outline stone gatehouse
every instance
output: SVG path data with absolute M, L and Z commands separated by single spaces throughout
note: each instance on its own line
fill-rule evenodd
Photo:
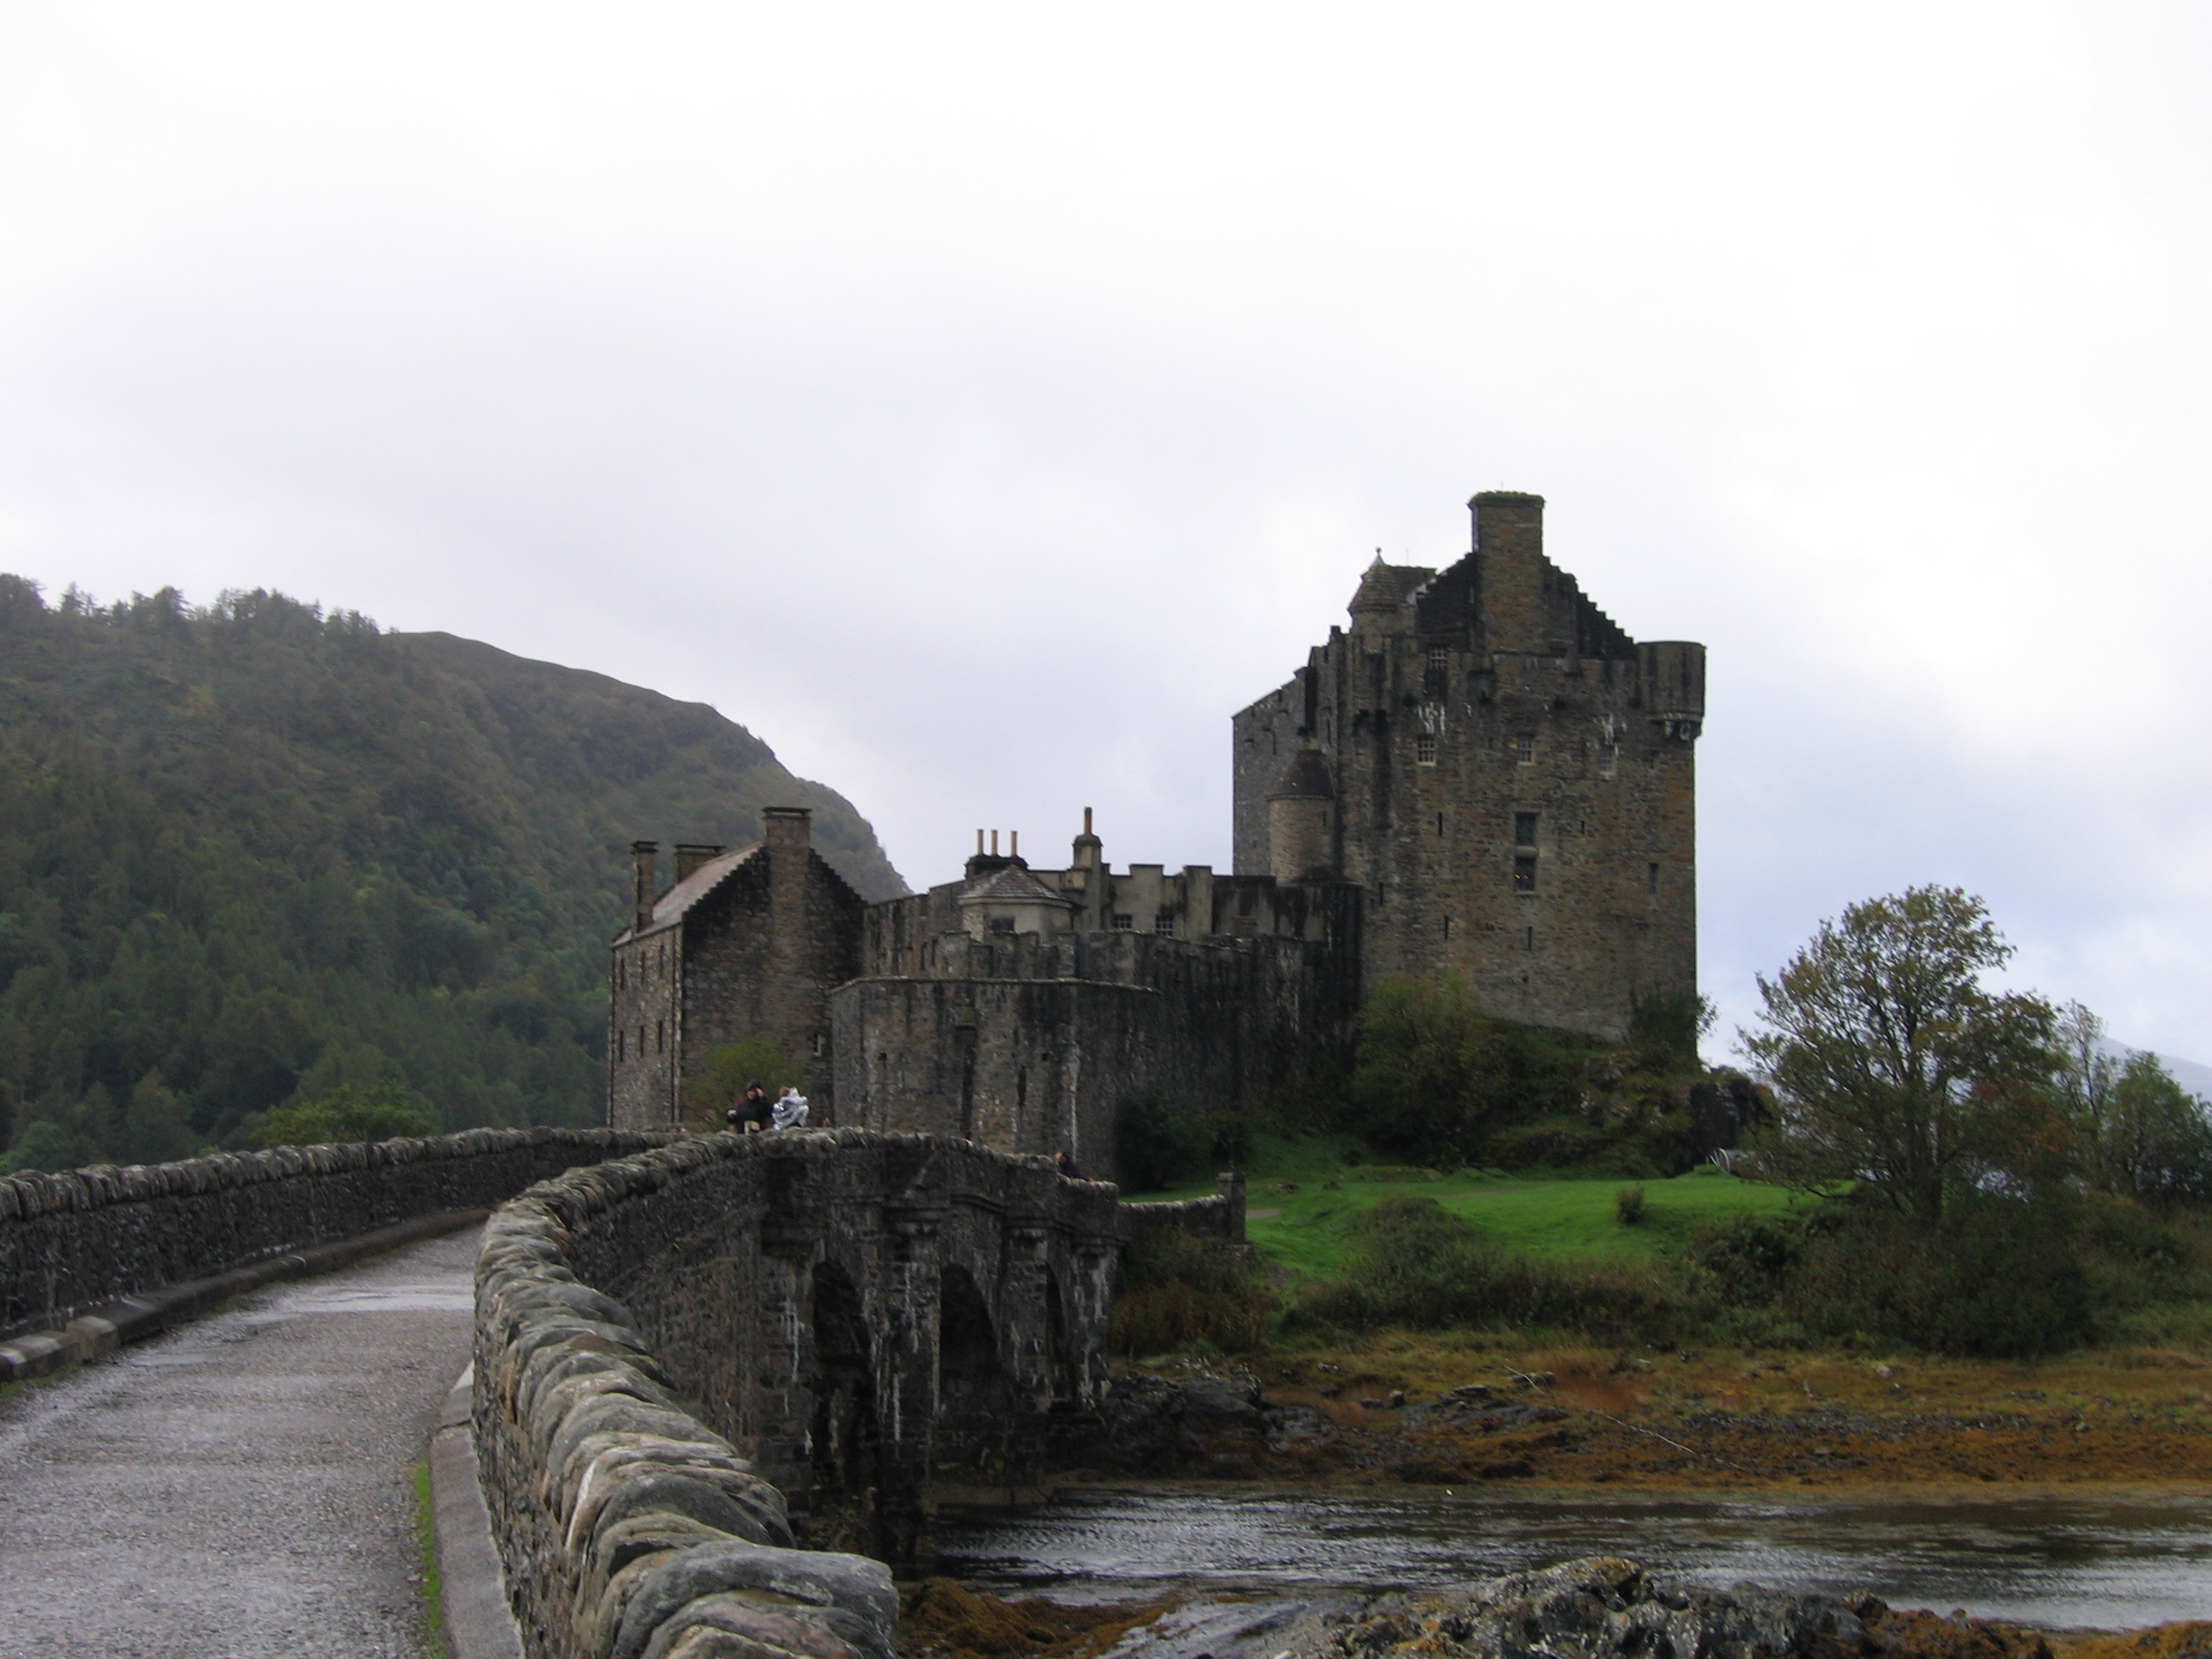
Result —
M 609 1122 L 628 1129 L 680 1121 L 682 1086 L 720 1047 L 766 1036 L 804 1062 L 817 1123 L 955 1134 L 1010 1152 L 1072 1152 L 1095 1176 L 1114 1175 L 1113 1123 L 1122 1102 L 1140 1090 L 1190 1109 L 1239 1101 L 1295 1075 L 1346 1038 L 1362 995 L 1389 974 L 1462 977 L 1496 1015 L 1622 1038 L 1639 997 L 1696 994 L 1694 749 L 1704 714 L 1704 647 L 1631 639 L 1543 555 L 1541 497 L 1497 491 L 1474 497 L 1472 549 L 1445 568 L 1372 563 L 1359 581 L 1348 616 L 1285 684 L 1233 716 L 1234 872 L 1143 864 L 1114 872 L 1087 809 L 1065 868 L 1041 868 L 981 835 L 959 878 L 906 898 L 867 904 L 811 849 L 805 810 L 770 807 L 755 847 L 678 846 L 672 885 L 659 889 L 656 845 L 636 843 L 636 917 L 612 945 Z

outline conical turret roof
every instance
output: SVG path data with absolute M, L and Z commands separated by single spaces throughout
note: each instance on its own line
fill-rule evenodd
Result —
M 1294 755 L 1278 783 L 1266 796 L 1268 800 L 1304 799 L 1334 799 L 1334 788 L 1327 760 L 1316 749 L 1303 748 Z
M 1399 609 L 1419 587 L 1437 574 L 1434 568 L 1385 564 L 1379 554 L 1365 572 L 1348 608 L 1355 615 L 1364 611 L 1387 611 Z

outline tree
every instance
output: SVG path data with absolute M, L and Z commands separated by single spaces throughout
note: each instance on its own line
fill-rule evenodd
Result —
M 263 1147 L 366 1142 L 431 1134 L 434 1127 L 428 1115 L 415 1104 L 401 1085 L 389 1084 L 379 1085 L 343 1085 L 318 1100 L 284 1106 L 271 1112 L 254 1137 Z
M 749 1083 L 758 1082 L 772 1097 L 802 1081 L 805 1064 L 781 1042 L 769 1036 L 755 1035 L 708 1054 L 700 1073 L 684 1083 L 681 1091 L 690 1127 L 704 1132 L 725 1128 L 726 1109 L 742 1097 Z
M 2049 1087 L 2060 1066 L 2053 1008 L 2035 995 L 1990 993 L 1979 980 L 2013 955 L 1979 899 L 1955 888 L 1927 887 L 1855 904 L 1820 929 L 1772 981 L 1759 979 L 1764 1030 L 1742 1034 L 1743 1047 L 1776 1091 L 1779 1120 L 1763 1152 L 1771 1170 L 1799 1188 L 1856 1180 L 1911 1221 L 1932 1229 L 1960 1192 L 1989 1185 L 2017 1186 L 2047 1173 L 2059 1148 Z

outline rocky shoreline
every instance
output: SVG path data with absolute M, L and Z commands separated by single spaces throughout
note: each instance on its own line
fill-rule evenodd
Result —
M 908 1596 L 907 1652 L 949 1659 L 2212 1659 L 2212 1623 L 2185 1623 L 2123 1634 L 2051 1632 L 1998 1621 L 1893 1608 L 1870 1595 L 1837 1597 L 1741 1583 L 1723 1590 L 1649 1572 L 1635 1560 L 1593 1556 L 1443 1590 L 1268 1599 L 1198 1600 L 1177 1606 L 1070 1608 L 1040 1600 L 1009 1603 L 934 1579 Z

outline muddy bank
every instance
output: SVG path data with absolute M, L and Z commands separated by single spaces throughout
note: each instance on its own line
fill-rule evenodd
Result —
M 2139 1486 L 2212 1484 L 2212 1421 L 2193 1387 L 2176 1398 L 2128 1398 L 2079 1389 L 1984 1388 L 1978 1397 L 1931 1401 L 1913 1395 L 1888 1366 L 1853 1399 L 1812 1365 L 1745 1367 L 1734 1397 L 1714 1386 L 1660 1388 L 1652 1361 L 1583 1360 L 1578 1370 L 1498 1370 L 1490 1377 L 1417 1394 L 1370 1371 L 1338 1382 L 1310 1368 L 1265 1384 L 1251 1369 L 1212 1369 L 1178 1361 L 1171 1370 L 1135 1370 L 1118 1377 L 1096 1433 L 1064 1448 L 1067 1468 L 1113 1475 L 1459 1486 L 1511 1480 L 1565 1488 L 1625 1484 L 1649 1489 L 2106 1484 Z
M 1434 1592 L 1326 1593 L 1313 1596 L 1068 1607 L 1039 1598 L 1009 1602 L 936 1578 L 908 1592 L 902 1637 L 908 1655 L 963 1659 L 2212 1659 L 2212 1624 L 2191 1622 L 2128 1633 L 2056 1633 L 1998 1621 L 1893 1608 L 1872 1595 L 1824 1596 L 1742 1584 L 1723 1590 L 1648 1572 L 1634 1560 L 1598 1556 Z

